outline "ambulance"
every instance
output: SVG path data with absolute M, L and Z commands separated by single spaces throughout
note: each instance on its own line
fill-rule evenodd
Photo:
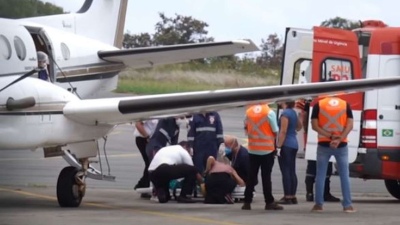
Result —
M 362 22 L 362 27 L 352 31 L 322 27 L 315 27 L 311 29 L 287 28 L 286 32 L 281 77 L 281 84 L 287 84 L 321 82 L 331 79 L 340 80 L 347 80 L 371 78 L 380 78 L 389 76 L 400 75 L 400 27 L 389 27 L 380 21 L 369 20 Z M 348 137 L 350 172 L 351 177 L 367 179 L 383 179 L 388 192 L 394 197 L 400 200 L 400 87 L 372 90 L 362 93 L 348 93 L 339 95 L 351 105 L 354 118 L 354 127 Z M 311 129 L 310 116 L 313 105 L 319 100 L 317 96 L 310 96 L 311 101 L 309 110 L 306 117 L 308 126 L 297 134 L 300 145 L 300 150 L 304 149 L 306 160 L 316 160 L 317 133 Z

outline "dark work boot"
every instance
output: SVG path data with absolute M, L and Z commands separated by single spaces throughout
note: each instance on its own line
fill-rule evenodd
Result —
M 244 210 L 251 210 L 251 204 L 249 203 L 244 203 L 241 209 Z
M 334 196 L 330 193 L 330 178 L 328 178 L 330 177 L 326 178 L 325 182 L 324 197 L 324 201 L 329 202 L 340 202 L 340 199 Z
M 145 180 L 144 180 L 142 177 L 134 187 L 134 190 L 142 188 L 148 188 L 150 186 L 150 182 Z
M 307 193 L 306 196 L 306 201 L 309 202 L 313 202 L 314 201 L 314 197 L 313 193 Z
M 282 206 L 275 202 L 268 204 L 265 205 L 265 210 L 283 210 L 284 208 Z
M 310 176 L 306 176 L 305 180 L 306 188 L 306 201 L 311 202 L 315 201 L 314 200 L 313 190 L 314 184 L 314 177 Z

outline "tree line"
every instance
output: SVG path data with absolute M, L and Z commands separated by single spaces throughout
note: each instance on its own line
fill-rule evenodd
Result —
M 57 6 L 51 3 L 43 2 L 39 0 L 0 0 L 0 18 L 8 18 L 15 19 L 29 17 L 43 16 L 47 15 L 60 14 L 65 13 L 62 7 Z
M 209 25 L 207 22 L 199 20 L 190 16 L 176 14 L 172 16 L 168 16 L 161 12 L 159 14 L 159 21 L 155 25 L 155 29 L 153 33 L 145 33 L 133 34 L 129 32 L 124 34 L 123 44 L 123 48 L 127 49 L 131 48 L 192 43 L 210 42 L 214 41 L 214 37 L 210 36 L 207 29 Z M 200 70 L 234 70 L 244 74 L 265 75 L 271 75 L 271 69 L 275 71 L 280 69 L 282 61 L 284 40 L 276 33 L 266 35 L 261 41 L 261 54 L 257 55 L 251 54 L 245 54 L 242 58 L 234 55 L 203 59 L 199 60 L 194 60 L 180 67 L 181 69 Z M 45 3 L 39 0 L 2 0 L 0 3 L 0 17 L 9 18 L 19 18 L 67 13 L 60 7 L 50 3 Z M 321 22 L 320 26 L 330 27 L 351 30 L 360 27 L 361 23 L 356 21 L 352 21 L 341 17 L 334 17 Z

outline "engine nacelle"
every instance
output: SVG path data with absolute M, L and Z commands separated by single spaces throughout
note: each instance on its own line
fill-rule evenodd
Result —
M 26 78 L 1 92 L 0 97 L 0 150 L 21 149 L 35 149 L 39 147 L 49 147 L 63 145 L 70 143 L 92 140 L 96 140 L 100 137 L 104 136 L 112 127 L 111 125 L 93 126 L 83 125 L 68 119 L 63 114 L 63 109 L 66 103 L 73 101 L 79 101 L 78 97 L 62 88 L 45 81 L 35 78 Z M 11 76 L 9 77 L 0 78 L 0 89 L 18 78 L 18 76 Z

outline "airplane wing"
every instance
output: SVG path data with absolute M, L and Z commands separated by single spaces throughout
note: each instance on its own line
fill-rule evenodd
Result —
M 244 106 L 251 104 L 263 102 L 271 103 L 281 101 L 294 100 L 303 97 L 315 97 L 326 94 L 349 93 L 363 91 L 400 85 L 400 77 L 390 77 L 386 78 L 367 79 L 357 80 L 305 84 L 259 87 L 230 89 L 211 91 L 206 91 L 153 95 L 135 97 L 113 98 L 80 100 L 72 101 L 66 104 L 63 110 L 65 116 L 80 123 L 96 125 L 103 124 L 119 124 L 144 119 L 180 115 L 186 115 L 194 112 L 209 111 L 216 111 L 229 108 Z
M 159 65 L 186 62 L 190 60 L 204 58 L 236 54 L 255 51 L 259 51 L 259 48 L 250 40 L 235 40 L 237 41 L 215 42 L 188 44 L 164 46 L 135 48 L 133 49 L 98 51 L 98 55 L 101 59 L 113 62 L 119 62 L 124 64 L 133 68 L 138 68 L 151 67 L 157 65 Z

